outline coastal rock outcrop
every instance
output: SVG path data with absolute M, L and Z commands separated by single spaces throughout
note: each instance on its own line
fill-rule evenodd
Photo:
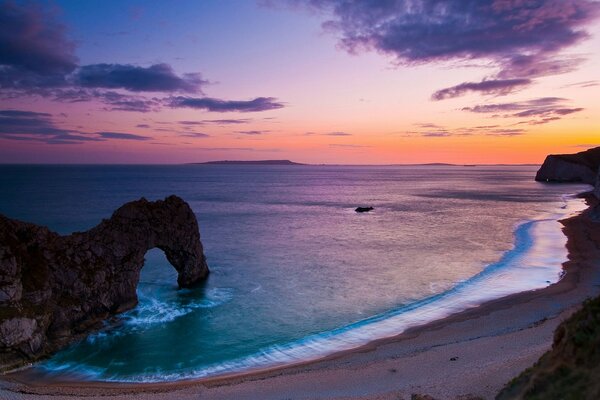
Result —
M 535 180 L 545 182 L 581 182 L 593 185 L 596 184 L 597 177 L 600 166 L 600 147 L 591 149 L 574 154 L 551 155 L 547 156 L 543 164 L 536 174 Z
M 151 248 L 160 248 L 178 273 L 179 287 L 190 287 L 204 280 L 209 272 L 203 251 L 197 220 L 189 205 L 175 195 L 164 200 L 152 202 L 142 199 L 125 204 L 114 212 L 112 216 L 88 231 L 62 236 L 44 227 L 10 219 L 0 214 L 0 370 L 6 370 L 46 356 L 101 325 L 102 321 L 110 316 L 130 309 L 137 304 L 136 289 L 144 262 L 145 253 Z

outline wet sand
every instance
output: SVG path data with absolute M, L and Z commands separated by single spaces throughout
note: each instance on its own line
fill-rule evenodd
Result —
M 543 289 L 525 292 L 498 299 L 423 326 L 413 328 L 398 336 L 375 341 L 365 346 L 307 363 L 228 376 L 157 384 L 122 384 L 94 382 L 66 382 L 50 381 L 28 370 L 0 377 L 0 399 L 6 400 L 83 398 L 90 399 L 251 399 L 409 399 L 412 393 L 426 394 L 442 399 L 454 399 L 458 396 L 469 394 L 491 399 L 512 378 L 531 365 L 550 348 L 555 327 L 578 308 L 584 299 L 600 294 L 600 223 L 590 222 L 589 211 L 562 221 L 568 240 L 569 261 L 564 264 L 565 275 L 559 282 Z M 587 199 L 592 206 L 597 200 Z

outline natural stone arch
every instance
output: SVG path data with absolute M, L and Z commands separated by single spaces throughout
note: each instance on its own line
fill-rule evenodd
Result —
M 171 196 L 162 201 L 149 202 L 145 199 L 127 203 L 114 212 L 111 218 L 104 220 L 97 226 L 88 231 L 61 236 L 43 227 L 9 219 L 0 215 L 0 369 L 5 369 L 43 356 L 61 347 L 94 328 L 108 316 L 130 309 L 137 304 L 137 287 L 146 252 L 153 248 L 160 248 L 178 273 L 179 287 L 190 287 L 204 280 L 209 272 L 203 252 L 197 221 L 189 205 L 176 196 Z

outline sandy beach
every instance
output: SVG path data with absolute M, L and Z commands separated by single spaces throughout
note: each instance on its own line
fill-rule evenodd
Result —
M 562 221 L 568 240 L 569 261 L 564 264 L 565 275 L 559 282 L 541 290 L 520 293 L 496 300 L 420 327 L 413 328 L 396 337 L 379 340 L 357 349 L 340 353 L 314 362 L 223 377 L 159 384 L 117 384 L 86 382 L 66 382 L 48 381 L 28 370 L 3 376 L 0 380 L 0 398 L 8 400 L 35 399 L 109 398 L 122 399 L 395 399 L 408 399 L 413 393 L 426 394 L 441 399 L 454 399 L 461 396 L 470 395 L 490 399 L 511 379 L 530 366 L 550 347 L 556 326 L 578 308 L 583 300 L 600 294 L 600 228 L 587 217 L 588 211 Z M 588 199 L 591 206 L 596 201 Z

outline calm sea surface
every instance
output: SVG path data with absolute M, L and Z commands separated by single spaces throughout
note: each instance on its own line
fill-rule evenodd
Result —
M 125 202 L 144 197 L 153 201 L 175 193 L 189 203 L 197 216 L 211 274 L 204 288 L 177 291 L 175 272 L 160 250 L 149 250 L 138 289 L 139 307 L 122 315 L 120 325 L 92 335 L 37 366 L 47 371 L 85 379 L 128 381 L 157 381 L 187 378 L 314 358 L 384 336 L 396 334 L 406 328 L 512 292 L 542 287 L 559 279 L 561 262 L 565 261 L 564 237 L 556 220 L 580 208 L 582 203 L 567 196 L 585 189 L 585 185 L 545 185 L 533 181 L 536 167 L 393 166 L 389 167 L 184 165 L 180 166 L 0 166 L 0 212 L 10 217 L 45 225 L 62 234 L 91 228 Z M 357 214 L 353 209 L 358 206 L 375 206 L 373 213 Z

